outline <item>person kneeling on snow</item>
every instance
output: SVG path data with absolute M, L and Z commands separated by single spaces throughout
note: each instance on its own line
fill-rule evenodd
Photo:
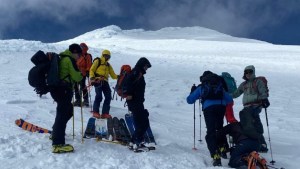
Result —
M 235 145 L 236 146 L 232 147 L 230 152 L 231 156 L 228 165 L 233 168 L 237 168 L 241 166 L 247 165 L 247 162 L 242 158 L 246 156 L 247 156 L 253 151 L 258 151 L 260 146 L 259 141 L 258 139 L 252 139 L 248 137 L 243 134 L 243 130 L 241 126 L 240 122 L 234 122 L 225 126 L 221 129 L 217 131 L 217 139 L 221 139 L 228 134 L 231 136 Z

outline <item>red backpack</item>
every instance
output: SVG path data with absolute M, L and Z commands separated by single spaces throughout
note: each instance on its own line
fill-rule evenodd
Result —
M 131 72 L 131 66 L 129 65 L 122 65 L 120 71 L 120 73 L 117 80 L 117 85 L 116 83 L 115 89 L 118 95 L 122 98 L 126 98 L 127 97 L 126 90 L 127 92 L 127 88 L 125 84 L 126 80 L 125 80 Z
M 252 88 L 254 88 L 254 90 L 258 92 L 257 84 L 257 80 L 260 79 L 263 83 L 264 84 L 267 91 L 267 95 L 269 98 L 269 92 L 268 83 L 267 79 L 263 76 L 259 76 L 255 78 L 252 84 Z M 245 90 L 246 86 L 246 80 L 243 84 Z

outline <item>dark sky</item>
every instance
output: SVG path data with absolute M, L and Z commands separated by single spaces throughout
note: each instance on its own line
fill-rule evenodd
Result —
M 235 36 L 256 39 L 278 44 L 300 45 L 300 0 L 67 0 L 1 0 L 0 9 L 0 39 L 15 39 L 38 40 L 44 42 L 55 42 L 72 38 L 89 31 L 110 25 L 116 25 L 124 29 L 134 29 L 141 28 L 147 30 L 156 30 L 165 27 L 179 27 L 200 26 L 216 30 L 220 32 Z

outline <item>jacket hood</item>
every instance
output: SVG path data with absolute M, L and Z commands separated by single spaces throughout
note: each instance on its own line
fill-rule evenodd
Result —
M 73 56 L 70 50 L 66 49 L 68 50 L 64 50 L 66 51 L 60 53 L 59 55 L 63 57 L 68 56 L 74 59 L 76 58 L 74 57 Z
M 250 66 L 246 66 L 244 70 L 244 72 L 243 79 L 246 80 L 251 80 L 255 78 L 255 67 L 252 65 L 248 65 Z M 245 75 L 245 71 L 247 70 L 252 70 L 253 72 L 250 78 L 251 79 L 247 79 Z
M 139 59 L 136 64 L 135 67 L 139 67 L 142 68 L 147 65 L 149 69 L 151 66 L 151 64 L 147 58 L 143 57 Z

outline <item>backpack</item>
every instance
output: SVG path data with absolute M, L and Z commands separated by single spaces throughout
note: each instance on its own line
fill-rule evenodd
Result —
M 203 77 L 201 81 L 202 82 L 201 87 L 202 87 L 201 100 L 204 101 L 208 99 L 213 100 L 222 100 L 223 98 L 223 88 L 222 81 L 221 77 L 213 73 L 212 73 Z
M 266 89 L 267 95 L 268 98 L 269 96 L 269 92 L 268 83 L 267 79 L 263 76 L 259 76 L 255 78 L 252 83 L 252 88 L 257 92 L 259 92 L 257 86 L 257 80 L 260 79 L 263 83 Z M 244 90 L 246 87 L 246 83 L 248 82 L 244 81 L 243 84 Z
M 97 59 L 98 60 L 98 64 L 96 69 L 94 70 L 97 70 L 101 65 L 105 65 L 103 64 L 101 64 L 101 59 L 98 57 L 97 57 L 93 59 L 93 65 Z M 107 66 L 111 65 L 107 62 L 106 65 Z
M 49 87 L 56 86 L 60 85 L 59 70 L 58 64 L 60 60 L 60 56 L 58 54 L 49 52 L 45 54 L 43 51 L 39 50 L 38 52 L 33 55 L 31 59 L 32 63 L 34 63 L 34 67 L 30 69 L 28 76 L 28 80 L 30 85 L 35 88 L 34 91 L 41 96 L 48 93 L 49 91 Z
M 222 72 L 222 73 L 221 75 L 225 82 L 227 86 L 228 91 L 229 93 L 233 93 L 237 88 L 236 82 L 234 78 L 227 72 Z
M 263 76 L 259 76 L 255 78 L 253 86 L 255 90 L 256 89 L 257 91 L 257 87 L 256 84 L 257 86 L 257 81 L 258 79 L 262 80 L 263 84 L 264 84 L 266 89 L 267 95 L 269 98 L 269 92 L 268 83 L 267 79 Z
M 258 167 L 260 169 L 268 169 L 267 163 L 266 159 L 262 157 L 255 151 L 251 152 L 247 157 L 244 157 L 244 159 L 247 163 L 248 169 L 256 169 Z
M 116 83 L 115 89 L 118 95 L 122 98 L 126 98 L 127 96 L 126 92 L 127 92 L 126 82 L 130 73 L 131 73 L 131 66 L 129 65 L 122 65 L 120 71 L 120 73 L 117 80 L 117 85 Z

